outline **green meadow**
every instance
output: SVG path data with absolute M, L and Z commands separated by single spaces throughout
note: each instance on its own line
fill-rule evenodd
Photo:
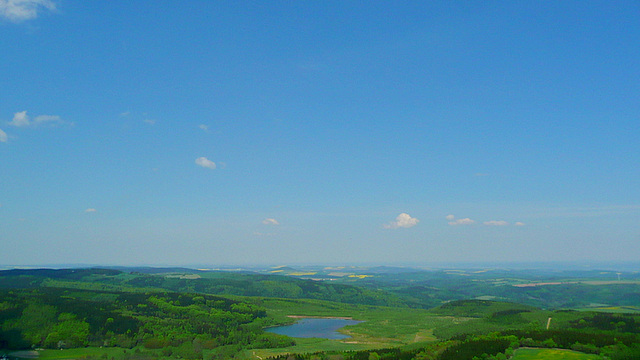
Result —
M 473 319 L 468 317 L 441 315 L 420 309 L 397 308 L 360 305 L 343 304 L 317 300 L 298 300 L 263 298 L 256 299 L 243 298 L 243 301 L 252 302 L 267 309 L 267 314 L 282 323 L 292 323 L 296 320 L 287 316 L 330 317 L 347 317 L 363 321 L 359 324 L 345 327 L 340 332 L 350 335 L 350 338 L 342 340 L 312 339 L 296 339 L 296 345 L 278 349 L 257 349 L 245 352 L 248 359 L 256 355 L 263 357 L 274 356 L 289 353 L 312 353 L 320 351 L 348 351 L 392 347 L 425 342 L 432 342 L 437 340 L 433 333 L 436 328 L 464 323 Z
M 38 359 L 43 360 L 53 360 L 76 359 L 89 357 L 107 359 L 122 359 L 128 353 L 135 353 L 135 349 L 124 349 L 116 347 L 88 347 L 84 348 L 62 349 L 51 349 L 39 350 L 39 355 Z
M 569 350 L 555 349 L 535 349 L 523 348 L 517 350 L 511 360 L 597 360 L 602 358 L 597 355 L 581 353 Z

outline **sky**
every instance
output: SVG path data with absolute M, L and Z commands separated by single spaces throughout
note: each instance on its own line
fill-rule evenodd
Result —
M 627 261 L 640 260 L 640 4 L 636 1 L 264 1 L 126 1 L 0 0 L 0 265 L 90 264 L 107 265 L 179 265 L 386 264 L 454 262 Z

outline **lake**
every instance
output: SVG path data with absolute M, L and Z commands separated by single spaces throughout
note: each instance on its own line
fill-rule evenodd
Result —
M 334 318 L 304 318 L 292 325 L 275 327 L 265 329 L 265 331 L 297 338 L 322 338 L 336 340 L 349 338 L 350 336 L 337 332 L 337 330 L 345 326 L 358 324 L 362 322 L 357 320 Z

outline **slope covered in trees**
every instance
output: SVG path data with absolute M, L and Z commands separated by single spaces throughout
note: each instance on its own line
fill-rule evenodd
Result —
M 178 292 L 195 292 L 207 294 L 272 297 L 298 299 L 317 299 L 344 303 L 389 306 L 408 306 L 398 296 L 385 291 L 364 288 L 351 285 L 339 284 L 274 275 L 248 274 L 241 274 L 226 272 L 209 272 L 204 276 L 154 275 L 108 269 L 67 269 L 57 270 L 41 269 L 39 270 L 16 270 L 0 271 L 0 288 L 19 288 L 44 286 L 78 288 L 101 290 L 143 289 L 152 290 L 161 289 Z
M 143 293 L 113 292 L 52 288 L 0 290 L 0 348 L 20 349 L 33 347 L 56 348 L 69 348 L 89 346 L 116 346 L 126 348 L 141 346 L 147 349 L 162 349 L 164 355 L 170 355 L 175 352 L 179 357 L 202 358 L 202 349 L 211 349 L 225 345 L 256 346 L 275 346 L 291 344 L 291 340 L 271 334 L 263 333 L 262 328 L 270 323 L 265 310 L 251 304 L 208 295 L 166 292 Z

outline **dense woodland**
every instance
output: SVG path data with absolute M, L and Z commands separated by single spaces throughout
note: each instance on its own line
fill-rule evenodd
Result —
M 291 345 L 291 340 L 277 335 L 262 332 L 262 328 L 270 323 L 265 310 L 248 303 L 234 301 L 221 297 L 198 294 L 160 292 L 148 293 L 114 292 L 53 288 L 0 290 L 0 348 L 18 349 L 35 347 L 50 348 L 69 348 L 89 346 L 97 346 L 130 348 L 141 346 L 147 349 L 162 349 L 162 355 L 174 354 L 186 358 L 202 358 L 202 349 L 211 349 L 227 345 L 242 346 L 273 347 Z
M 440 274 L 428 285 L 419 285 L 420 292 L 410 292 L 417 281 L 407 281 L 419 275 L 408 273 L 385 275 L 359 283 L 349 279 L 343 283 L 307 280 L 284 276 L 215 272 L 194 274 L 194 272 L 149 274 L 138 271 L 129 272 L 111 269 L 0 270 L 0 348 L 7 351 L 21 349 L 118 348 L 130 351 L 114 359 L 245 359 L 259 349 L 295 349 L 296 339 L 263 331 L 265 327 L 284 323 L 286 311 L 302 311 L 324 315 L 365 314 L 380 312 L 378 326 L 370 319 L 373 335 L 392 339 L 395 329 L 384 330 L 384 323 L 404 315 L 411 319 L 411 311 L 418 311 L 436 324 L 432 328 L 433 340 L 396 342 L 395 346 L 355 350 L 326 350 L 297 353 L 287 350 L 272 359 L 333 359 L 388 359 L 451 360 L 508 359 L 519 347 L 533 347 L 570 349 L 612 360 L 640 359 L 640 317 L 632 313 L 589 312 L 555 308 L 552 294 L 544 310 L 530 304 L 544 301 L 544 294 L 554 291 L 587 301 L 614 297 L 610 288 L 579 284 L 551 287 L 511 288 L 514 298 L 527 294 L 529 301 L 517 302 L 478 300 L 438 300 L 438 305 L 428 310 L 419 310 L 445 293 L 460 295 L 467 281 L 440 283 L 450 274 Z M 632 284 L 620 284 L 618 305 L 638 306 L 638 293 Z M 509 287 L 486 284 L 482 293 L 506 291 Z M 415 300 L 432 287 L 434 294 L 421 302 Z M 392 284 L 388 279 L 394 276 L 403 278 Z M 473 286 L 480 290 L 483 283 L 477 280 Z M 588 291 L 581 291 L 579 286 L 586 286 Z M 551 319 L 553 327 L 546 328 Z

